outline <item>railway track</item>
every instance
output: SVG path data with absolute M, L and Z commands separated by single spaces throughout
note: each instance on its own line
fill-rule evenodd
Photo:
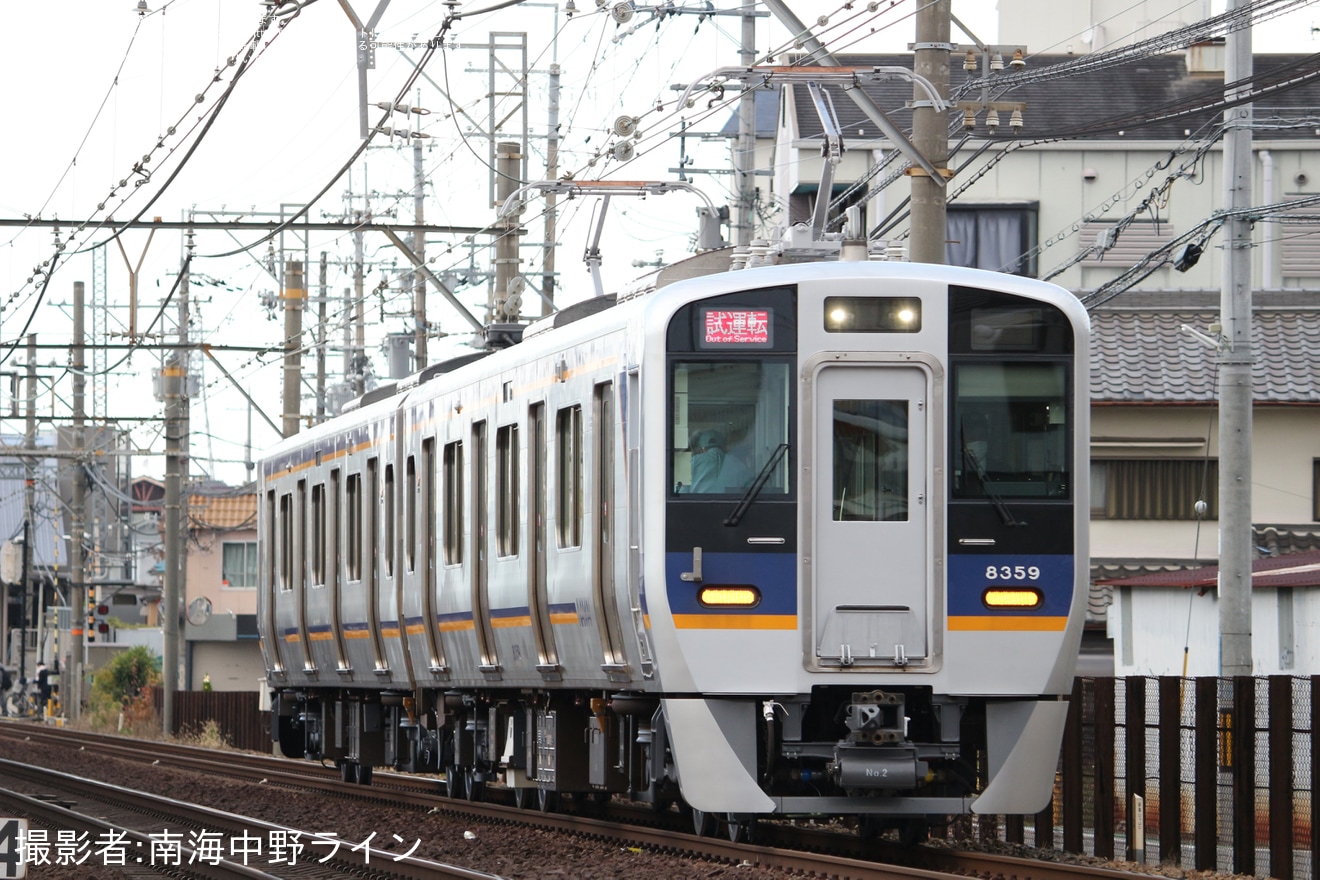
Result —
M 262 785 L 263 799 L 279 788 L 315 792 L 328 798 L 408 808 L 425 813 L 444 813 L 504 825 L 532 826 L 560 834 L 571 833 L 626 848 L 671 854 L 682 858 L 720 862 L 742 867 L 838 878 L 931 878 L 937 875 L 1025 880 L 1080 880 L 1137 876 L 1120 870 L 934 847 L 902 847 L 885 840 L 865 840 L 839 829 L 775 821 L 760 824 L 756 845 L 687 833 L 689 820 L 675 812 L 660 814 L 605 809 L 591 801 L 564 804 L 565 812 L 543 813 L 502 803 L 454 800 L 440 796 L 441 779 L 379 773 L 368 787 L 343 782 L 335 768 L 246 753 L 216 751 L 171 743 L 151 742 L 22 724 L 0 724 L 0 738 L 15 737 L 68 752 L 74 750 Z

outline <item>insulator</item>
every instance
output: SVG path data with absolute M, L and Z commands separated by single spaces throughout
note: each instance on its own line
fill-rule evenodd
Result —
M 963 123 L 965 128 L 968 130 L 974 129 L 976 124 L 976 112 L 969 108 L 964 110 Z
M 1023 126 L 1023 118 L 1021 110 L 1014 109 L 1010 116 L 1010 129 L 1014 132 L 1020 131 Z
M 977 66 L 975 54 L 972 49 L 968 49 L 964 62 L 964 69 L 969 72 L 974 72 Z
M 996 52 L 991 59 L 990 68 L 992 72 L 999 72 L 1003 70 L 1004 64 L 1002 54 Z
M 986 122 L 986 128 L 988 132 L 992 134 L 996 132 L 999 125 L 999 116 L 997 111 L 992 109 L 987 113 Z
M 1025 68 L 1026 64 L 1023 51 L 1020 47 L 1014 51 L 1010 64 L 1010 66 L 1016 70 L 1020 70 Z

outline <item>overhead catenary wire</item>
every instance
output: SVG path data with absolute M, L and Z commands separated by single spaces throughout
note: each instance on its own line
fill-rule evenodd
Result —
M 247 53 L 220 97 L 202 124 L 202 130 L 171 174 L 134 218 L 113 232 L 111 239 L 116 238 L 134 223 L 138 222 L 177 177 L 211 127 L 243 73 L 247 70 L 262 34 L 273 14 L 269 11 L 262 16 L 262 24 L 247 43 Z M 90 226 L 94 232 L 105 224 L 105 220 L 95 223 L 89 217 L 74 228 L 66 242 L 57 245 L 55 253 L 33 272 L 42 276 L 41 286 L 37 292 L 21 332 L 0 357 L 0 365 L 6 362 L 17 349 L 33 322 L 61 260 L 82 251 L 67 247 L 79 233 Z M 150 173 L 145 167 L 149 151 L 143 161 L 134 165 L 134 174 L 144 174 L 144 181 L 150 179 Z M 134 190 L 124 197 L 120 204 L 128 201 L 137 191 L 136 183 Z M 127 184 L 121 182 L 121 186 L 111 188 L 112 195 Z M 10 296 L 7 305 L 19 295 L 21 289 Z M 163 145 L 163 138 L 158 138 L 157 148 Z M 104 202 L 98 206 L 98 212 L 104 209 Z M 211 82 L 219 82 L 218 74 Z

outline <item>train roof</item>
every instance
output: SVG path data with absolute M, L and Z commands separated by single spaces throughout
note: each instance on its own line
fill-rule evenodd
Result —
M 667 312 L 695 299 L 735 290 L 793 284 L 816 278 L 866 275 L 940 281 L 968 287 L 991 286 L 998 290 L 1052 302 L 1065 310 L 1078 326 L 1088 326 L 1087 312 L 1075 296 L 1056 285 L 1024 277 L 958 267 L 891 261 L 827 261 L 784 263 L 746 268 L 734 272 L 709 270 L 719 263 L 706 259 L 667 275 L 664 271 L 651 275 L 643 284 L 618 295 L 605 295 L 576 303 L 527 325 L 501 325 L 497 344 L 441 361 L 402 379 L 383 384 L 348 403 L 338 416 L 280 442 L 262 458 L 269 458 L 342 430 L 345 425 L 367 424 L 386 416 L 404 400 L 438 379 L 447 376 L 466 382 L 474 365 L 482 362 L 489 373 L 503 368 L 590 337 L 611 326 L 623 326 L 639 307 Z

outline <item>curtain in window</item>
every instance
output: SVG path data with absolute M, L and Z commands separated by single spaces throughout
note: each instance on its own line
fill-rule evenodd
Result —
M 230 542 L 222 545 L 222 577 L 228 586 L 233 587 L 251 588 L 256 586 L 256 570 L 257 564 L 255 543 L 242 543 Z
M 948 211 L 946 218 L 946 263 L 952 265 L 1015 273 L 1019 270 L 1022 254 L 1024 211 L 1016 209 L 982 209 L 966 211 Z
M 1113 519 L 1195 520 L 1195 501 L 1205 499 L 1208 507 L 1206 518 L 1217 519 L 1218 462 L 1213 460 L 1116 460 L 1103 463 L 1107 474 L 1106 517 Z

